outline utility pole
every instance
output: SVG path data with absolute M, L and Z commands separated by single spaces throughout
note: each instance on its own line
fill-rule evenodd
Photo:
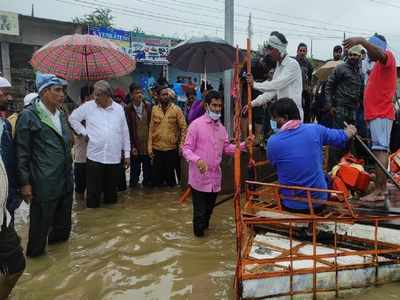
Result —
M 313 39 L 311 39 L 310 50 L 311 59 L 313 59 Z
M 232 137 L 233 130 L 232 125 L 232 111 L 231 94 L 232 70 L 224 71 L 224 118 L 225 126 L 227 130 L 230 137 Z M 229 44 L 233 45 L 234 41 L 234 0 L 225 0 L 225 39 Z
M 31 17 L 34 17 L 34 5 L 32 2 L 31 11 Z

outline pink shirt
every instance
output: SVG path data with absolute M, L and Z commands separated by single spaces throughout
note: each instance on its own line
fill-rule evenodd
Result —
M 222 178 L 220 165 L 222 160 L 222 154 L 228 154 L 233 155 L 235 150 L 235 145 L 229 143 L 227 131 L 220 121 L 216 122 L 209 118 L 207 114 L 204 115 L 193 121 L 189 126 L 184 144 L 182 148 L 183 155 L 189 164 L 189 176 L 188 183 L 194 190 L 205 192 L 219 192 L 221 189 L 221 178 Z M 196 162 L 201 159 L 207 164 L 208 168 L 207 173 L 201 174 L 196 165 Z M 241 151 L 245 150 L 245 143 L 241 143 L 240 146 Z

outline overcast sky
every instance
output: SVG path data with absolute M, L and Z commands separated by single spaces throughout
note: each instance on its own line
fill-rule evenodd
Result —
M 235 42 L 244 47 L 247 34 L 248 16 L 251 12 L 253 19 L 253 48 L 262 43 L 271 31 L 276 30 L 280 31 L 286 35 L 289 42 L 289 53 L 294 56 L 298 42 L 304 42 L 309 45 L 309 52 L 312 44 L 313 56 L 317 58 L 326 59 L 330 58 L 333 46 L 342 42 L 345 31 L 347 36 L 367 36 L 377 31 L 386 36 L 393 51 L 399 58 L 400 42 L 400 1 L 396 0 L 294 0 L 235 0 Z M 129 30 L 135 27 L 141 27 L 146 33 L 184 38 L 196 35 L 213 35 L 224 36 L 224 0 L 204 0 L 200 1 L 184 0 L 0 0 L 0 10 L 10 11 L 30 15 L 33 3 L 35 16 L 39 17 L 69 21 L 76 16 L 80 16 L 92 12 L 95 7 L 112 9 L 112 13 L 115 17 L 114 27 Z

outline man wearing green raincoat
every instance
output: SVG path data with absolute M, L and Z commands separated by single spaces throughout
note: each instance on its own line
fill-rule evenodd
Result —
M 51 74 L 45 74 L 37 73 L 36 84 L 39 95 L 19 116 L 16 127 L 16 143 L 18 178 L 24 200 L 30 203 L 30 224 L 27 251 L 27 257 L 34 257 L 45 254 L 47 243 L 52 244 L 68 240 L 71 228 L 72 193 L 73 189 L 71 148 L 72 144 L 72 136 L 64 114 L 60 109 L 65 97 L 64 89 L 67 82 Z

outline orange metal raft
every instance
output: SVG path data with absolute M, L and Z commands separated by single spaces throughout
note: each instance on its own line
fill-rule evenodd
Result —
M 339 191 L 290 186 L 252 181 L 246 181 L 244 195 L 241 190 L 240 173 L 240 116 L 241 112 L 238 73 L 239 64 L 237 59 L 235 66 L 235 96 L 234 137 L 236 145 L 234 171 L 235 187 L 234 202 L 236 227 L 237 259 L 235 278 L 236 299 L 294 299 L 298 294 L 307 299 L 318 299 L 321 294 L 326 299 L 338 297 L 353 289 L 358 289 L 400 279 L 400 236 L 397 230 L 380 227 L 384 223 L 400 221 L 400 216 L 363 215 L 356 213 L 346 194 Z M 291 213 L 283 210 L 281 191 L 283 189 L 302 192 L 302 197 L 285 197 L 285 199 L 307 203 L 309 210 L 308 214 Z M 312 192 L 328 192 L 335 200 L 324 201 L 312 197 Z M 325 209 L 317 213 L 313 207 L 323 202 Z M 250 167 L 257 163 L 250 160 Z M 251 106 L 249 115 L 251 118 Z

